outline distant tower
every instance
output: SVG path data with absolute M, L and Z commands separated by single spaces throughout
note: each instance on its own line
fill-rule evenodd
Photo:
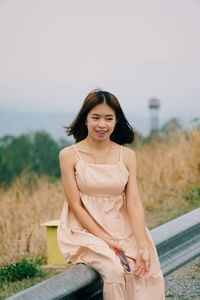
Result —
M 158 111 L 160 107 L 160 103 L 159 99 L 155 98 L 151 98 L 149 101 L 150 117 L 150 134 L 152 134 L 157 133 L 159 129 L 158 120 Z

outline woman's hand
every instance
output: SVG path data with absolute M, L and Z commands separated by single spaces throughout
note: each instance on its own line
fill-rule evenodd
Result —
M 136 262 L 135 275 L 139 276 L 140 277 L 146 277 L 148 275 L 151 263 L 150 257 L 150 253 L 148 248 L 139 248 L 138 253 L 136 258 Z
M 108 238 L 109 239 L 105 239 L 105 241 L 108 245 L 110 248 L 115 250 L 115 249 L 119 250 L 124 251 L 124 248 L 120 245 L 118 241 L 114 239 Z

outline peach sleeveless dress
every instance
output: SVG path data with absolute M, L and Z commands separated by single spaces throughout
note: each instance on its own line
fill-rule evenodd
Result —
M 69 207 L 66 198 L 61 214 L 60 221 L 57 232 L 57 241 L 66 263 L 70 262 L 73 264 L 84 263 L 90 266 L 99 273 L 103 281 L 103 295 L 105 300 L 161 300 L 165 299 L 165 293 L 164 280 L 154 242 L 147 227 L 146 229 L 149 239 L 151 259 L 151 265 L 148 277 L 144 278 L 140 278 L 134 274 L 135 262 L 137 251 L 137 244 L 132 232 L 126 208 L 126 199 L 124 191 L 128 179 L 129 173 L 123 161 L 123 146 L 119 146 L 120 150 L 119 161 L 115 164 L 96 164 L 88 163 L 82 160 L 79 151 L 74 144 L 73 148 L 77 155 L 78 160 L 75 173 L 76 180 L 83 206 L 101 228 L 108 233 L 114 238 L 123 246 L 131 268 L 131 272 L 124 271 L 119 259 L 111 248 L 101 239 L 90 233 L 85 229 L 81 225 L 75 217 Z

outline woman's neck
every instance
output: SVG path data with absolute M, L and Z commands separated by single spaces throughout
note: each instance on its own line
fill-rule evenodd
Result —
M 85 140 L 85 144 L 91 148 L 98 150 L 104 149 L 107 148 L 111 148 L 112 141 L 110 139 L 103 141 L 97 141 L 89 137 L 88 136 Z

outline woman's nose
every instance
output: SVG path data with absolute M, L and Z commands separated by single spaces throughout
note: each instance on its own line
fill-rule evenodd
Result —
M 105 127 L 105 120 L 104 119 L 100 119 L 98 124 L 100 128 L 101 127 Z

